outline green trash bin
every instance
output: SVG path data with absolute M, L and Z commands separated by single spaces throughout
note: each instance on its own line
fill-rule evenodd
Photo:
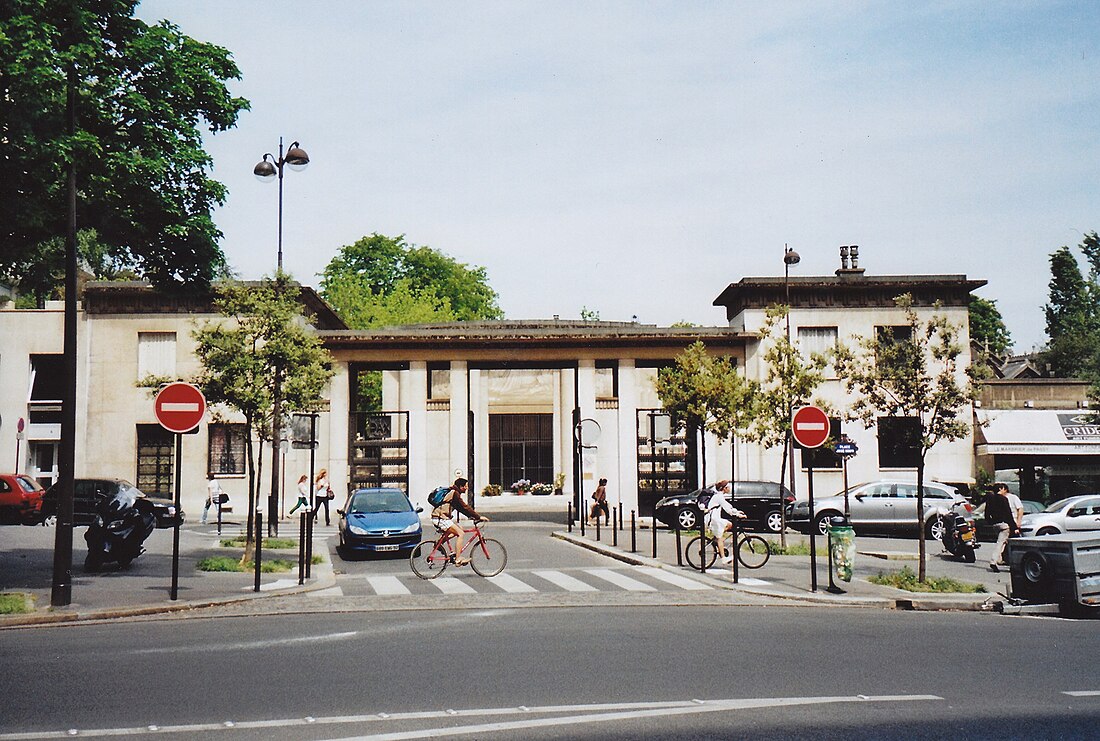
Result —
M 851 581 L 853 571 L 855 552 L 855 537 L 854 530 L 844 517 L 833 517 L 828 528 L 831 560 L 835 578 L 847 582 Z

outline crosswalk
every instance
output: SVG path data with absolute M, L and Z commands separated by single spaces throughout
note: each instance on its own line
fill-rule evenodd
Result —
M 620 592 L 645 593 L 684 591 L 699 592 L 713 590 L 714 586 L 672 571 L 646 566 L 616 568 L 533 569 L 512 571 L 484 578 L 466 569 L 451 570 L 433 580 L 422 580 L 412 574 L 390 575 L 341 575 L 338 582 L 343 595 L 376 595 L 380 596 L 417 595 L 511 594 Z M 753 579 L 756 584 L 767 584 L 763 580 Z

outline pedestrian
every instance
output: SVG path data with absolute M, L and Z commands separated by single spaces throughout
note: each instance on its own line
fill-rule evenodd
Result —
M 206 524 L 208 520 L 208 513 L 211 506 L 220 506 L 223 494 L 219 483 L 216 479 L 213 473 L 208 473 L 208 494 L 205 502 L 201 519 L 201 524 Z
M 999 571 L 999 566 L 1004 565 L 1003 555 L 1008 539 L 1013 535 L 1019 534 L 1020 521 L 1022 517 L 1022 504 L 1016 505 L 1018 509 L 1013 511 L 1014 504 L 1010 500 L 1011 494 L 1007 485 L 1002 482 L 997 482 L 994 486 L 992 492 L 987 495 L 985 502 L 985 515 L 987 519 L 998 531 L 997 540 L 992 552 L 990 563 L 990 569 L 995 572 Z
M 317 518 L 322 505 L 324 506 L 325 520 L 326 527 L 330 525 L 330 521 L 329 502 L 334 496 L 329 484 L 327 473 L 327 469 L 321 469 L 316 476 L 314 484 L 315 499 L 314 504 L 314 513 L 313 515 L 315 522 Z
M 304 511 L 308 513 L 311 509 L 309 499 L 309 495 L 310 491 L 308 475 L 304 474 L 299 477 L 297 487 L 298 497 L 296 502 L 288 514 L 292 515 L 300 507 L 304 507 Z
M 588 520 L 589 525 L 593 524 L 593 520 L 598 522 L 601 511 L 605 517 L 605 524 L 610 524 L 610 513 L 607 501 L 606 488 L 607 478 L 600 478 L 597 486 L 592 495 L 593 502 Z

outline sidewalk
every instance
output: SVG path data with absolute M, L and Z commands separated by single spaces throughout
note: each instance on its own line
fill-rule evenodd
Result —
M 199 560 L 212 556 L 241 555 L 243 550 L 220 547 L 219 540 L 236 537 L 241 531 L 240 522 L 224 522 L 220 538 L 215 524 L 185 523 L 180 532 L 177 600 L 171 600 L 173 530 L 157 529 L 145 542 L 146 551 L 125 571 L 116 571 L 111 564 L 101 573 L 86 574 L 82 568 L 87 549 L 83 539 L 84 527 L 74 528 L 70 605 L 51 608 L 51 594 L 55 529 L 51 527 L 3 526 L 0 530 L 0 592 L 22 592 L 34 596 L 34 612 L 0 616 L 0 626 L 102 619 L 138 615 L 191 610 L 212 605 L 247 601 L 262 597 L 323 590 L 336 584 L 326 540 L 336 532 L 335 517 L 331 527 L 314 527 L 314 554 L 323 555 L 323 563 L 311 565 L 311 577 L 299 586 L 297 567 L 290 572 L 261 574 L 261 592 L 255 592 L 255 572 L 201 572 L 195 567 Z M 262 562 L 277 558 L 297 562 L 296 548 L 289 550 L 263 550 Z M 281 522 L 280 536 L 298 541 L 298 520 Z
M 635 530 L 636 549 L 632 552 L 630 524 L 617 533 L 618 545 L 613 545 L 615 533 L 602 527 L 598 543 L 595 529 L 589 526 L 582 537 L 578 526 L 553 533 L 556 537 L 622 561 L 681 571 L 718 586 L 746 593 L 805 602 L 842 606 L 921 610 L 1002 611 L 1011 578 L 1005 569 L 995 574 L 988 567 L 988 544 L 979 550 L 976 564 L 965 564 L 943 553 L 939 542 L 927 541 L 926 573 L 928 577 L 950 577 L 963 582 L 983 585 L 985 592 L 969 594 L 916 593 L 870 583 L 868 577 L 908 566 L 915 572 L 918 568 L 918 543 L 916 539 L 857 536 L 853 576 L 851 582 L 835 581 L 835 586 L 844 593 L 830 593 L 829 589 L 828 557 L 820 554 L 817 559 L 817 592 L 811 590 L 810 556 L 772 556 L 761 569 L 738 568 L 738 581 L 734 583 L 733 566 L 718 562 L 704 574 L 690 567 L 685 560 L 678 566 L 675 532 L 659 527 L 657 531 L 656 559 L 653 556 L 653 532 L 646 519 L 646 527 Z M 787 544 L 809 543 L 808 536 L 788 532 Z M 823 552 L 827 538 L 816 538 L 818 550 Z M 779 535 L 765 535 L 765 539 L 779 541 Z M 685 547 L 690 537 L 683 537 L 680 546 Z

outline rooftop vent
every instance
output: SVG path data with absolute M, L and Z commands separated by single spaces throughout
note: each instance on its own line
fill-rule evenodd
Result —
M 858 267 L 859 251 L 858 245 L 852 245 L 848 246 L 842 246 L 839 248 L 841 260 L 841 267 L 836 272 L 837 277 L 856 277 L 861 276 L 864 272 L 864 268 Z

